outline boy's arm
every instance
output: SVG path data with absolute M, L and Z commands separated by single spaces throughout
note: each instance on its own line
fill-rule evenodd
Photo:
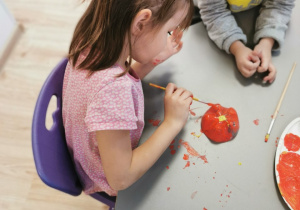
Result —
M 211 38 L 220 49 L 224 50 L 228 53 L 230 53 L 229 48 L 233 42 L 239 40 L 244 43 L 248 42 L 246 36 L 238 26 L 231 12 L 228 8 L 228 4 L 226 0 L 198 0 L 198 6 L 200 10 L 201 18 L 208 32 L 209 37 Z
M 275 39 L 275 43 L 272 50 L 279 50 L 283 43 L 285 35 L 286 30 L 288 27 L 288 23 L 289 23 L 293 7 L 294 7 L 294 0 L 267 0 L 262 3 L 262 7 L 260 11 L 260 14 L 257 19 L 255 29 L 256 31 L 254 37 L 254 43 L 259 43 L 260 39 L 267 37 Z

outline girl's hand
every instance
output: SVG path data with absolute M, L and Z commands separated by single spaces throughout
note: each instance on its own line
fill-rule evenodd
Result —
M 189 109 L 192 102 L 192 93 L 182 88 L 177 88 L 175 84 L 169 83 L 166 88 L 164 102 L 165 107 L 164 122 L 168 124 L 170 126 L 174 126 L 172 127 L 176 130 L 173 130 L 179 132 L 183 127 L 186 124 L 189 113 Z
M 256 71 L 260 63 L 260 60 L 258 56 L 249 48 L 245 46 L 242 42 L 238 41 L 237 41 L 233 43 L 230 48 L 231 53 L 235 56 L 236 64 L 238 69 L 241 73 L 243 76 L 247 78 L 252 76 Z
M 269 75 L 262 79 L 266 82 L 272 83 L 275 79 L 276 75 L 276 70 L 274 66 L 271 61 L 272 56 L 271 53 L 272 48 L 274 43 L 274 39 L 270 38 L 264 38 L 260 40 L 259 44 L 256 45 L 254 49 L 254 53 L 260 58 L 261 62 L 260 66 L 258 67 L 257 71 L 261 73 L 264 72 L 269 71 Z
M 153 60 L 152 62 L 154 66 L 155 66 L 161 63 L 166 60 L 173 55 L 177 53 L 182 49 L 183 43 L 181 40 L 183 35 L 183 32 L 178 26 L 168 38 L 167 43 L 167 45 L 164 50 L 157 55 Z

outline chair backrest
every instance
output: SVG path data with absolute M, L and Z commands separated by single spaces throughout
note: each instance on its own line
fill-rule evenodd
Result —
M 67 59 L 63 59 L 52 71 L 45 82 L 41 90 L 35 107 L 32 125 L 32 145 L 34 158 L 37 171 L 42 181 L 49 186 L 72 195 L 79 195 L 83 191 L 74 168 L 72 160 L 69 154 L 65 139 L 65 137 L 62 119 L 62 88 L 64 75 L 67 62 Z M 47 129 L 45 123 L 48 106 L 53 95 L 55 95 L 57 99 L 57 108 L 53 114 L 53 124 L 50 130 Z
M 82 188 L 73 163 L 68 150 L 65 138 L 62 116 L 62 89 L 65 70 L 68 60 L 64 58 L 52 71 L 45 82 L 41 90 L 35 107 L 32 125 L 32 144 L 33 154 L 37 172 L 42 181 L 49 186 L 56 189 L 75 196 L 81 194 Z M 46 127 L 46 117 L 48 106 L 52 96 L 56 96 L 57 100 L 57 109 L 52 113 L 53 121 L 53 125 L 49 131 Z M 112 210 L 115 205 L 116 197 L 110 196 L 103 192 L 93 194 L 90 196 L 108 205 Z

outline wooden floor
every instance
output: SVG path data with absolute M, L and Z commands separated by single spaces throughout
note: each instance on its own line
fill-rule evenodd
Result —
M 7 6 L 18 22 L 22 24 L 25 30 L 12 52 L 4 67 L 0 73 L 0 184 L 1 188 L 0 193 L 0 210 L 33 210 L 37 209 L 48 210 L 98 209 L 96 210 L 107 209 L 105 205 L 84 194 L 78 197 L 70 196 L 46 186 L 39 178 L 35 170 L 31 146 L 31 122 L 35 103 L 41 87 L 44 81 L 52 69 L 67 53 L 71 37 L 76 23 L 86 6 L 86 4 L 80 4 L 80 0 L 4 0 Z

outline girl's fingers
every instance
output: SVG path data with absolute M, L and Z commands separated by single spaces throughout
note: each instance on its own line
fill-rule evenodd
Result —
M 175 84 L 171 83 L 169 83 L 166 88 L 165 92 L 166 93 L 164 94 L 169 96 L 173 94 L 173 93 L 177 88 Z

